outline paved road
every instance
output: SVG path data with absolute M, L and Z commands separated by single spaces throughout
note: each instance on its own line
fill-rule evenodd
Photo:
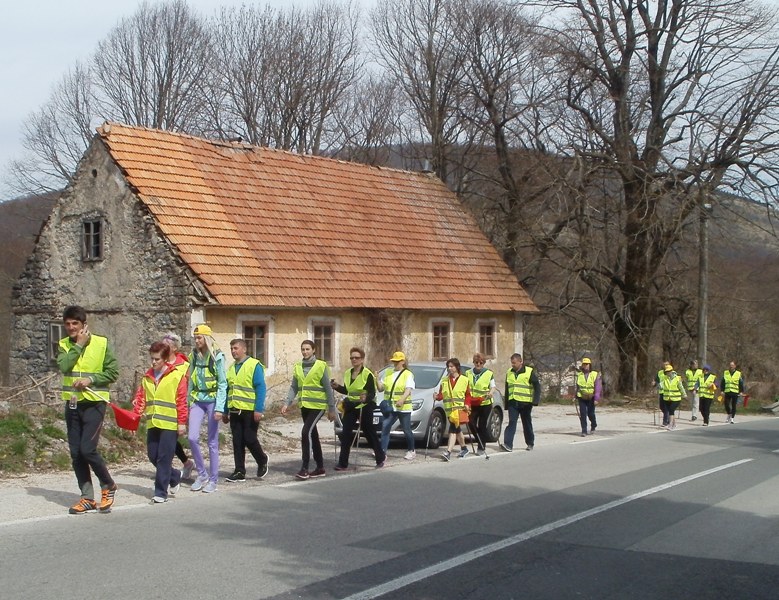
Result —
M 779 580 L 779 420 L 763 419 L 745 424 L 599 439 L 492 456 L 489 461 L 474 457 L 446 464 L 433 460 L 410 469 L 393 468 L 317 480 L 248 488 L 241 493 L 200 495 L 194 501 L 120 507 L 110 515 L 88 515 L 9 524 L 0 528 L 0 589 L 4 598 L 64 599 L 85 597 L 191 599 L 224 597 L 253 598 L 389 598 L 557 599 L 562 598 L 776 598 Z

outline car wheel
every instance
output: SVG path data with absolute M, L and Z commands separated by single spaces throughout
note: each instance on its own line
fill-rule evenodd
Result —
M 484 441 L 492 443 L 499 441 L 502 427 L 503 413 L 501 409 L 495 406 L 494 405 L 488 417 L 486 431 L 487 429 L 487 439 Z
M 429 422 L 426 437 L 427 448 L 432 449 L 436 449 L 441 445 L 444 435 L 445 424 L 443 414 L 436 409 L 432 414 Z

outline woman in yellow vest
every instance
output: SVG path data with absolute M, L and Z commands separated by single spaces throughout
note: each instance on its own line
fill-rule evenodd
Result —
M 688 368 L 685 372 L 685 382 L 687 390 L 690 395 L 691 407 L 692 414 L 691 419 L 693 421 L 697 420 L 697 415 L 699 408 L 699 393 L 696 387 L 698 381 L 702 375 L 702 371 L 698 368 L 698 364 L 697 360 L 690 360 Z
M 408 368 L 405 353 L 396 350 L 390 360 L 393 364 L 393 370 L 387 369 L 384 374 L 384 379 L 377 381 L 378 390 L 382 392 L 384 399 L 390 404 L 391 410 L 388 415 L 384 417 L 382 425 L 381 442 L 382 450 L 386 453 L 389 445 L 390 433 L 395 422 L 399 420 L 403 431 L 407 446 L 407 451 L 404 457 L 405 460 L 414 460 L 416 456 L 414 435 L 411 426 L 411 416 L 413 409 L 411 395 L 415 387 L 413 372 Z
M 676 429 L 676 413 L 683 398 L 686 398 L 686 390 L 683 382 L 671 365 L 667 365 L 664 370 L 665 376 L 662 385 L 662 389 L 663 399 L 669 414 L 669 421 L 667 427 L 670 431 Z
M 301 344 L 302 360 L 294 365 L 293 376 L 285 405 L 281 409 L 282 414 L 286 414 L 290 406 L 298 399 L 303 425 L 301 432 L 302 466 L 296 477 L 302 480 L 325 476 L 324 459 L 317 428 L 318 421 L 326 414 L 330 422 L 335 419 L 335 405 L 333 392 L 330 381 L 330 372 L 326 362 L 315 357 L 316 347 L 312 340 L 304 340 Z M 317 468 L 309 472 L 310 461 L 312 454 Z
M 736 410 L 739 396 L 745 392 L 745 384 L 743 375 L 741 371 L 737 369 L 735 361 L 730 361 L 728 370 L 724 372 L 720 382 L 720 387 L 724 394 L 724 401 L 725 411 L 727 415 L 726 423 L 735 423 Z
M 717 376 L 711 372 L 711 366 L 707 364 L 703 367 L 702 372 L 695 385 L 695 391 L 698 392 L 700 400 L 700 409 L 703 419 L 703 425 L 708 427 L 709 423 L 711 406 L 717 391 L 717 387 L 716 382 Z
M 447 373 L 442 379 L 435 399 L 442 401 L 447 418 L 450 423 L 447 448 L 441 455 L 443 460 L 449 462 L 455 443 L 459 444 L 461 449 L 457 458 L 465 458 L 469 452 L 465 442 L 464 434 L 462 428 L 468 421 L 461 417 L 470 414 L 472 401 L 469 378 L 461 374 L 461 364 L 457 358 L 451 358 L 446 362 Z
M 342 422 L 343 427 L 340 442 L 340 452 L 335 471 L 347 471 L 353 439 L 354 428 L 359 420 L 359 428 L 364 434 L 375 454 L 376 468 L 384 467 L 386 455 L 381 448 L 380 440 L 373 424 L 373 414 L 376 407 L 375 401 L 376 395 L 376 379 L 374 374 L 364 366 L 365 353 L 363 349 L 358 347 L 352 347 L 350 351 L 350 360 L 352 367 L 344 373 L 344 385 L 337 384 L 333 381 L 331 385 L 334 390 L 347 396 L 344 402 L 344 412 Z
M 172 467 L 172 463 L 178 436 L 185 434 L 188 413 L 187 402 L 187 383 L 188 363 L 178 357 L 169 364 L 170 350 L 168 345 L 160 341 L 152 344 L 149 349 L 151 366 L 145 374 L 133 401 L 135 414 L 145 414 L 147 418 L 147 455 L 152 464 L 156 467 L 155 486 L 152 504 L 167 502 L 168 495 L 175 495 L 180 487 L 181 471 Z
M 465 374 L 469 381 L 472 399 L 469 426 L 476 434 L 478 447 L 477 454 L 482 455 L 486 452 L 485 444 L 489 434 L 488 430 L 489 420 L 493 407 L 493 393 L 496 388 L 493 371 L 485 367 L 486 360 L 484 355 L 478 352 L 473 355 L 472 361 L 475 366 L 471 369 L 467 370 Z
M 668 407 L 664 400 L 663 393 L 663 382 L 666 376 L 666 368 L 669 367 L 673 370 L 669 361 L 663 361 L 663 368 L 657 372 L 654 380 L 654 384 L 658 392 L 658 398 L 659 404 L 658 404 L 663 416 L 662 421 L 662 426 L 666 428 L 669 423 Z

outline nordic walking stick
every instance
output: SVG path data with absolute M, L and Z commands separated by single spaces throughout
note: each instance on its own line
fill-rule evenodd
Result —
M 357 429 L 352 445 L 355 452 L 359 447 L 359 441 L 361 433 L 361 424 L 362 418 L 363 406 L 361 406 L 359 410 L 357 424 Z M 358 468 L 358 461 L 355 457 L 355 472 Z
M 484 449 L 484 454 L 485 460 L 489 460 L 489 456 L 488 456 L 486 444 L 482 442 L 482 441 L 478 433 L 478 430 L 476 426 L 474 426 L 473 431 L 478 443 L 478 445 Z

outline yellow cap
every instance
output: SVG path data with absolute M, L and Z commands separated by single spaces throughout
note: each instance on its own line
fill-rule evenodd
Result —
M 581 363 L 582 365 L 587 364 L 591 364 L 591 359 L 586 357 L 582 359 Z
M 208 325 L 204 324 L 200 324 L 194 328 L 193 335 L 203 335 L 212 336 L 212 329 Z
M 400 351 L 396 351 L 389 360 L 392 362 L 406 361 L 406 357 L 404 353 Z
M 670 372 L 674 370 L 671 364 L 664 366 L 664 372 Z

